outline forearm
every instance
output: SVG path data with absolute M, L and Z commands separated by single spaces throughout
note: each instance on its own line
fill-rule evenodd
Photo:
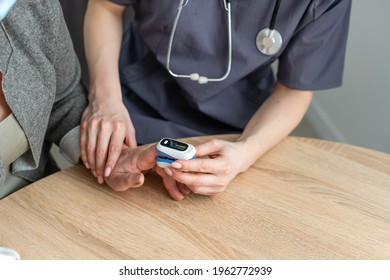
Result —
M 89 167 L 100 184 L 104 182 L 103 178 L 109 176 L 119 158 L 123 143 L 131 147 L 136 147 L 135 131 L 129 113 L 123 103 L 119 75 L 118 66 L 122 37 L 122 19 L 125 7 L 113 3 L 108 0 L 89 0 L 85 21 L 85 47 L 90 79 L 88 99 L 89 103 L 82 116 L 80 135 L 80 148 L 82 160 L 88 169 Z
M 85 18 L 84 30 L 85 38 L 85 48 L 90 80 L 89 97 L 90 101 L 102 99 L 117 98 L 121 99 L 120 91 L 120 86 L 118 68 L 118 64 L 122 35 L 122 17 L 125 7 L 114 4 L 106 0 L 90 0 L 88 6 Z M 104 97 L 99 95 L 104 93 Z
M 313 93 L 310 91 L 300 91 L 290 89 L 278 83 L 273 93 L 264 103 L 253 116 L 241 135 L 238 140 L 242 145 L 245 158 L 246 166 L 243 166 L 243 171 L 255 162 L 259 158 L 289 134 L 300 123 L 308 108 L 312 99 Z

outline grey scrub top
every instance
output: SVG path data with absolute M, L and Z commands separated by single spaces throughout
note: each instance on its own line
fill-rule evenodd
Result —
M 227 79 L 221 82 L 212 82 L 202 85 L 188 79 L 172 77 L 165 68 L 170 34 L 180 1 L 164 0 L 111 0 L 119 5 L 132 5 L 135 11 L 135 17 L 124 35 L 119 66 L 124 102 L 129 112 L 136 130 L 137 141 L 143 144 L 157 141 L 163 137 L 184 137 L 208 134 L 229 133 L 240 133 L 256 111 L 272 92 L 275 84 L 275 78 L 270 66 L 275 60 L 279 60 L 277 75 L 277 80 L 289 88 L 300 90 L 321 90 L 341 86 L 351 6 L 351 0 L 282 0 L 275 27 L 283 37 L 282 49 L 275 56 L 266 56 L 259 52 L 256 46 L 255 39 L 259 31 L 269 26 L 275 4 L 274 0 L 231 0 L 232 24 L 232 70 Z M 223 0 L 189 0 L 182 12 L 176 31 L 171 54 L 171 69 L 177 74 L 189 74 L 195 72 L 211 78 L 224 76 L 228 61 L 228 38 L 226 12 L 223 5 Z

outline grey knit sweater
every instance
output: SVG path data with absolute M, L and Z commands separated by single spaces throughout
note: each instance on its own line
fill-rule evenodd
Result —
M 31 150 L 19 158 L 12 164 L 12 173 L 31 181 L 35 181 L 43 176 L 43 170 L 48 154 L 45 143 L 59 143 L 64 135 L 79 124 L 82 112 L 86 105 L 86 92 L 80 81 L 80 68 L 63 16 L 58 0 L 18 0 L 10 12 L 0 25 L 0 69 L 3 74 L 3 88 L 6 100 L 26 135 Z M 0 187 L 4 183 L 5 177 L 4 165 L 0 157 Z M 0 135 L 0 140 L 7 135 L 5 135 Z

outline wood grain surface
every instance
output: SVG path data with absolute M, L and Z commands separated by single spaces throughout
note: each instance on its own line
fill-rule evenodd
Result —
M 148 173 L 144 186 L 121 193 L 116 193 L 106 186 L 97 185 L 96 181 L 84 167 L 79 165 L 45 178 L 0 201 L 0 246 L 6 246 L 17 250 L 23 259 L 244 259 L 390 259 L 390 155 L 359 147 L 306 138 L 288 137 L 254 164 L 248 171 L 235 178 L 224 193 L 211 197 L 192 194 L 180 203 L 169 198 L 158 175 Z M 205 141 L 212 136 L 186 139 L 194 145 Z M 235 135 L 221 135 L 217 138 L 234 141 Z

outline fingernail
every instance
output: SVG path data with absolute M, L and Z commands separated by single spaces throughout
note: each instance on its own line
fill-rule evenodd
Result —
M 164 172 L 165 171 L 167 175 L 172 176 L 173 174 L 173 172 L 168 168 L 164 168 Z
M 100 176 L 98 178 L 98 182 L 99 184 L 103 184 L 104 183 L 104 179 Z
M 88 169 L 90 169 L 90 167 L 88 163 L 86 162 L 84 162 L 85 167 Z
M 111 173 L 111 167 L 107 167 L 105 170 L 104 176 L 107 177 L 109 177 Z
M 177 162 L 173 162 L 171 165 L 171 167 L 178 169 L 181 169 L 182 168 L 182 164 L 181 164 Z

